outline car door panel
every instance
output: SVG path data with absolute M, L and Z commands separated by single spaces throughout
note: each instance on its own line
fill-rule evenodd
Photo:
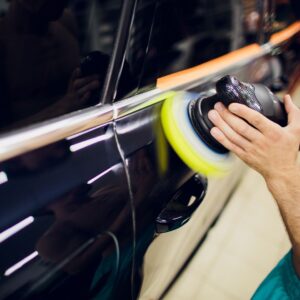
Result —
M 162 103 L 159 103 L 152 106 L 122 118 L 117 121 L 116 128 L 120 144 L 125 154 L 130 176 L 131 187 L 134 192 L 135 216 L 137 232 L 137 240 L 145 236 L 145 232 L 153 235 L 156 223 L 156 219 L 175 193 L 190 179 L 194 176 L 194 173 L 184 165 L 168 144 L 160 126 L 160 110 Z M 150 266 L 152 270 L 156 269 L 163 286 L 166 287 L 177 273 L 203 236 L 208 228 L 216 217 L 220 212 L 230 192 L 237 183 L 242 171 L 236 165 L 236 176 L 229 174 L 226 179 L 213 181 L 208 180 L 208 193 L 191 219 L 198 219 L 191 228 L 188 222 L 180 231 L 185 230 L 185 226 L 194 232 L 193 239 L 182 241 L 179 248 L 178 241 L 180 234 L 176 231 L 167 234 L 163 234 L 155 239 L 150 248 L 158 246 L 157 250 L 161 259 L 159 265 Z M 169 259 L 173 259 L 172 268 L 167 275 L 163 273 L 163 266 L 171 260 Z M 148 273 L 145 271 L 145 277 L 148 278 Z M 126 126 L 131 129 L 126 132 Z M 209 197 L 209 202 L 206 201 L 206 197 Z M 141 142 L 146 142 L 143 147 Z M 136 124 L 136 126 L 131 127 L 132 124 Z M 162 252 L 167 254 L 161 256 Z M 138 134 L 133 134 L 134 130 Z M 152 228 L 152 232 L 147 229 Z M 153 264 L 153 259 L 149 263 Z
M 167 292 L 200 245 L 208 229 L 220 213 L 246 167 L 237 161 L 229 175 L 222 179 L 208 179 L 208 186 L 202 185 L 206 195 L 193 215 L 183 220 L 179 226 L 188 223 L 178 230 L 156 236 L 157 218 L 168 206 L 178 191 L 198 175 L 186 167 L 167 142 L 160 123 L 160 109 L 169 92 L 183 92 L 184 97 L 198 97 L 212 91 L 215 82 L 219 77 L 228 73 L 238 76 L 241 80 L 271 84 L 274 72 L 270 59 L 275 45 L 271 43 L 261 46 L 254 44 L 247 46 L 253 50 L 241 49 L 231 55 L 229 60 L 225 53 L 243 46 L 240 30 L 229 31 L 231 15 L 238 22 L 242 1 L 237 1 L 235 6 L 224 6 L 219 0 L 211 1 L 195 0 L 187 2 L 186 8 L 179 0 L 173 8 L 171 1 L 129 1 L 123 6 L 129 10 L 122 14 L 126 24 L 116 40 L 122 41 L 122 46 L 115 45 L 113 54 L 119 63 L 112 63 L 108 68 L 111 73 L 104 85 L 103 95 L 114 95 L 103 99 L 103 104 L 115 101 L 112 105 L 89 108 L 50 122 L 51 128 L 40 123 L 35 127 L 3 136 L 4 152 L 0 149 L 0 157 L 4 158 L 0 165 L 0 254 L 2 258 L 0 262 L 0 299 L 48 299 L 61 298 L 84 299 L 124 299 L 137 298 L 141 286 L 141 297 L 158 299 Z M 112 51 L 113 38 L 104 39 L 109 31 L 114 31 L 120 5 L 119 1 L 90 1 L 89 5 L 80 0 L 71 3 L 76 17 L 86 30 L 90 16 L 96 17 L 91 30 L 101 37 L 100 42 L 93 36 L 84 37 L 83 32 L 78 34 L 82 41 L 88 41 L 83 46 L 85 60 L 90 50 Z M 167 21 L 156 10 L 161 6 L 168 17 L 183 16 L 188 26 L 179 20 L 173 23 L 174 33 L 161 38 L 154 25 Z M 256 32 L 248 32 L 245 37 L 246 44 L 256 41 Z M 292 37 L 295 33 L 278 37 L 280 46 Z M 196 26 L 201 33 L 204 27 L 213 36 L 198 34 L 193 38 Z M 208 7 L 211 14 L 205 14 L 204 9 L 195 10 L 193 4 Z M 105 12 L 113 16 L 112 22 L 101 15 L 94 12 Z M 157 77 L 167 75 L 177 80 L 169 82 Z M 128 37 L 127 46 L 132 46 L 133 51 L 123 51 Z M 99 97 L 89 104 L 85 103 L 81 108 L 98 103 Z M 118 102 L 125 94 L 134 96 Z M 214 7 L 227 8 L 223 12 L 219 10 L 214 11 Z M 193 18 L 189 19 L 187 12 L 193 12 Z M 203 56 L 197 57 L 203 48 L 205 42 Z M 170 52 L 167 45 L 175 43 Z M 88 14 L 81 14 L 82 6 Z M 161 53 L 158 45 L 165 45 Z M 185 37 L 191 37 L 185 44 Z
M 160 124 L 160 112 L 164 99 L 168 97 L 168 92 L 158 90 L 157 95 L 150 99 L 145 96 L 145 102 L 140 104 L 142 95 L 136 97 L 136 107 L 134 107 L 134 96 L 131 102 L 127 100 L 121 101 L 116 104 L 120 116 L 116 122 L 116 130 L 119 142 L 127 162 L 130 178 L 131 186 L 134 192 L 134 197 L 137 232 L 137 238 L 143 235 L 143 229 L 151 223 L 155 224 L 158 215 L 175 192 L 189 179 L 194 175 L 192 171 L 186 167 L 174 152 L 166 140 Z M 230 173 L 222 179 L 208 179 L 208 189 L 205 198 L 188 223 L 176 231 L 160 235 L 154 240 L 149 249 L 150 253 L 144 264 L 145 276 L 145 281 L 142 286 L 141 297 L 158 299 L 171 284 L 200 243 L 208 229 L 220 213 L 226 203 L 231 192 L 238 183 L 245 169 L 244 165 L 236 161 Z M 190 88 L 188 83 L 184 86 L 185 90 L 178 88 L 179 91 L 184 92 L 183 97 L 193 99 L 212 91 L 216 79 L 228 73 L 238 76 L 242 80 L 268 84 L 272 77 L 272 69 L 268 55 L 261 51 L 261 57 L 255 56 L 251 59 L 242 63 L 229 65 L 229 67 L 217 73 L 214 79 L 200 80 L 198 84 L 195 80 L 190 81 Z M 164 268 L 173 261 L 172 268 Z
M 126 256 L 132 257 L 132 220 L 127 181 L 123 165 L 114 136 L 113 123 L 108 123 L 72 136 L 50 145 L 24 154 L 1 163 L 0 170 L 7 175 L 7 181 L 0 184 L 1 204 L 1 232 L 0 252 L 3 258 L 1 264 L 2 278 L 0 282 L 0 299 L 33 299 L 37 298 L 50 299 L 63 295 L 77 299 L 100 297 L 108 298 L 112 296 L 117 278 L 116 272 L 123 271 L 130 279 L 131 262 Z M 130 280 L 123 287 L 130 293 Z M 118 264 L 116 255 L 120 256 Z

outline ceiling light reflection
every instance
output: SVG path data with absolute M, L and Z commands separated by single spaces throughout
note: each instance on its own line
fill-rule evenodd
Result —
M 82 149 L 107 139 L 110 134 L 111 133 L 107 134 L 106 134 L 93 138 L 87 140 L 70 146 L 70 148 L 71 152 L 75 152 Z
M 26 264 L 30 261 L 34 259 L 37 255 L 38 257 L 38 252 L 36 251 L 34 252 L 17 263 L 5 271 L 4 275 L 7 276 L 9 276 L 16 271 Z
M 110 168 L 101 173 L 93 178 L 86 183 L 91 184 L 105 175 L 115 168 L 114 166 Z
M 13 226 L 9 228 L 1 233 L 0 234 L 0 243 L 1 243 L 24 228 L 26 227 L 34 221 L 34 218 L 31 216 L 25 219 Z
M 4 172 L 0 172 L 0 184 L 3 184 L 7 182 L 8 181 L 8 177 L 6 173 Z

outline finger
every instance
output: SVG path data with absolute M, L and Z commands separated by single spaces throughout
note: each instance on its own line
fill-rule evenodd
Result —
M 89 101 L 89 99 L 91 96 L 91 92 L 90 91 L 86 92 L 80 99 L 80 103 L 81 102 L 84 104 L 88 99 Z
M 99 76 L 97 75 L 93 75 L 91 76 L 85 77 L 77 79 L 74 83 L 74 87 L 75 89 L 79 89 L 84 86 L 90 83 L 91 82 L 99 79 Z
M 70 78 L 70 80 L 71 82 L 75 80 L 79 77 L 80 77 L 80 68 L 76 68 L 73 72 Z
M 258 112 L 250 108 L 245 105 L 236 103 L 233 103 L 229 105 L 229 111 L 242 118 L 245 120 L 254 127 L 264 134 L 267 133 L 272 128 L 276 127 L 277 124 L 276 124 L 265 117 L 265 116 Z
M 288 115 L 288 124 L 290 124 L 296 118 L 298 119 L 297 115 L 298 107 L 294 104 L 290 95 L 285 95 L 283 99 L 284 101 L 284 103 L 285 109 Z
M 246 122 L 242 119 L 233 114 L 227 109 L 225 107 L 222 103 L 218 102 L 217 104 L 216 102 L 215 108 L 225 122 L 236 132 L 243 137 L 250 141 L 254 141 L 263 135 L 260 132 L 251 126 Z
M 299 136 L 300 134 L 300 111 L 298 107 L 294 104 L 290 95 L 286 95 L 284 98 L 284 103 L 286 111 L 288 115 L 288 126 L 287 128 L 291 129 L 292 132 L 297 136 Z
M 80 96 L 86 93 L 87 92 L 91 92 L 99 88 L 100 85 L 98 80 L 95 80 L 93 81 L 88 84 L 84 86 L 80 89 L 79 88 L 78 93 Z
M 223 132 L 223 133 L 227 138 L 229 140 L 234 144 L 245 150 L 250 148 L 250 142 L 241 136 L 230 127 L 222 118 L 216 110 L 211 110 L 208 115 L 209 118 L 215 126 Z
M 231 151 L 240 157 L 243 157 L 245 154 L 244 150 L 230 141 L 219 128 L 215 127 L 213 127 L 210 132 L 213 137 L 228 150 Z

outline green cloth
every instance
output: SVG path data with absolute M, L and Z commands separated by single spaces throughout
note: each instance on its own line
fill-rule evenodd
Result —
M 278 264 L 271 272 L 262 283 L 257 290 L 251 299 L 254 300 L 300 300 L 300 280 L 297 275 L 292 262 L 292 251 L 289 251 Z

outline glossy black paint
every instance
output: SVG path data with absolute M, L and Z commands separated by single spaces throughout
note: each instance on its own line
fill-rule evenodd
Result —
M 0 0 L 1 15 L 0 20 L 0 128 L 1 132 L 19 128 L 99 104 L 101 95 L 113 50 L 115 38 L 120 17 L 122 1 L 118 0 L 110 1 L 86 0 L 48 0 L 22 1 L 14 0 L 8 1 Z M 88 66 L 87 61 L 92 57 L 93 68 Z
M 130 176 L 135 206 L 136 224 L 138 236 L 143 233 L 149 224 L 155 225 L 155 221 L 162 209 L 171 199 L 174 193 L 187 181 L 193 176 L 193 172 L 186 167 L 169 146 L 163 134 L 160 121 L 160 113 L 161 103 L 144 109 L 117 121 L 116 126 L 116 130 L 120 144 L 124 152 L 126 158 Z
M 142 278 L 141 272 L 144 255 L 154 236 L 157 219 L 168 206 L 178 191 L 194 177 L 193 172 L 186 167 L 166 142 L 160 123 L 161 102 L 130 114 L 118 120 L 25 154 L 0 164 L 0 239 L 0 299 L 128 299 L 137 297 Z M 113 93 L 117 99 L 153 88 L 157 77 L 192 66 L 256 40 L 257 28 L 253 31 L 245 31 L 245 37 L 236 32 L 233 42 L 217 28 L 223 24 L 229 32 L 231 8 L 220 1 L 192 1 L 187 2 L 175 1 L 170 14 L 172 21 L 162 24 L 172 1 L 139 1 L 134 19 L 133 34 L 121 36 L 123 42 L 129 37 L 128 50 L 124 55 L 123 69 L 117 64 L 110 67 L 116 70 L 120 69 L 119 84 Z M 58 91 L 54 98 L 60 101 L 65 92 L 70 73 L 79 66 L 85 75 L 94 74 L 101 64 L 106 65 L 101 74 L 103 79 L 111 53 L 120 10 L 120 1 L 76 1 L 70 1 L 73 12 L 77 12 L 79 46 L 75 43 L 76 56 L 65 71 L 65 55 L 59 56 L 62 63 L 56 71 L 50 74 L 50 78 L 39 77 L 43 72 L 27 73 L 36 58 L 32 53 L 24 61 L 23 72 L 15 72 L 21 66 L 17 63 L 11 74 L 22 74 L 21 78 L 32 77 L 52 82 Z M 232 66 L 231 72 L 243 81 L 272 83 L 273 72 L 270 57 L 264 57 L 245 67 Z M 2 94 L 1 126 L 22 126 L 95 104 L 101 91 L 93 88 L 97 95 L 90 95 L 92 102 L 76 102 L 76 97 L 71 98 L 70 106 L 60 106 L 37 119 L 30 118 L 21 124 L 6 119 L 7 108 Z M 99 13 L 99 6 L 104 11 L 99 41 L 101 47 L 88 35 L 88 21 L 95 11 Z M 4 240 L 3 232 L 25 219 L 28 225 Z M 194 87 L 195 97 L 213 87 L 216 77 L 207 83 Z M 25 87 L 38 88 L 45 103 L 53 100 L 49 95 L 49 89 L 43 90 L 42 84 L 34 85 L 28 83 Z M 193 4 L 197 4 L 199 9 L 204 2 L 212 14 L 206 16 L 204 26 L 202 22 L 203 11 L 193 10 Z M 91 52 L 97 50 L 109 55 L 99 58 L 99 52 L 92 59 L 92 66 L 87 63 Z M 22 58 L 21 48 L 16 47 L 16 53 L 10 53 L 13 61 Z M 87 2 L 96 4 L 96 9 L 86 14 Z M 11 267 L 22 260 L 24 264 L 14 271 Z M 177 11 L 183 17 L 178 23 L 175 18 Z M 29 52 L 38 51 L 29 42 Z M 26 96 L 33 104 L 38 97 L 34 97 Z M 187 46 L 188 51 L 179 47 L 181 42 Z M 133 11 L 127 13 L 127 26 Z M 284 62 L 290 66 L 291 58 L 285 58 Z M 167 35 L 170 29 L 174 29 L 174 35 Z M 127 1 L 132 10 L 134 1 Z M 113 97 L 108 97 L 104 101 L 111 102 Z M 96 25 L 91 31 L 98 33 Z M 205 36 L 197 35 L 199 29 Z
M 0 270 L 1 274 L 0 287 L 0 299 L 52 299 L 64 296 L 74 299 L 109 299 L 113 291 L 114 285 L 120 281 L 124 285 L 123 294 L 130 293 L 130 280 L 132 249 L 132 223 L 131 210 L 128 199 L 129 195 L 123 164 L 117 150 L 112 123 L 93 130 L 26 154 L 1 164 L 0 170 L 7 175 L 8 181 L 0 185 L 1 232 L 27 218 L 32 218 L 31 224 L 0 243 Z M 33 255 L 32 259 L 10 274 L 10 268 L 30 255 Z M 116 267 L 116 245 L 107 231 L 115 236 L 120 252 L 120 262 Z

